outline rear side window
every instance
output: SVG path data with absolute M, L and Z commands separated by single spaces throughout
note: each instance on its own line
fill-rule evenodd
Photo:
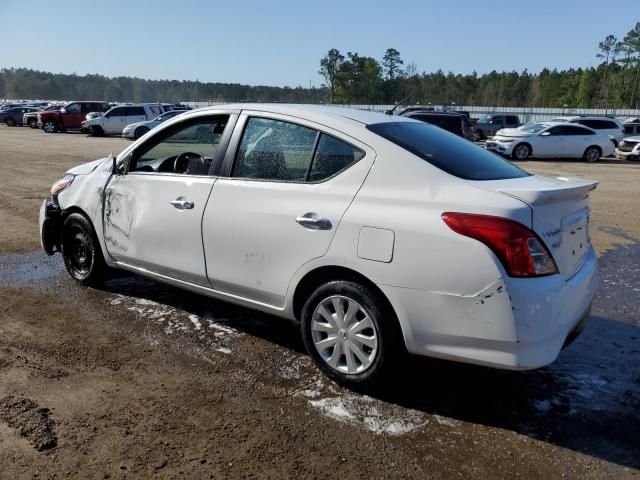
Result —
M 258 118 L 249 118 L 245 128 L 236 159 L 232 176 L 257 179 L 285 181 L 304 181 L 310 165 L 318 133 L 316 130 L 287 122 L 272 119 Z
M 506 119 L 506 123 L 511 125 L 518 124 L 519 122 L 518 117 L 514 116 L 507 116 Z
M 347 143 L 325 134 L 321 134 L 311 168 L 309 177 L 309 181 L 320 181 L 330 177 L 345 169 L 365 156 L 363 151 Z
M 565 131 L 565 134 L 570 135 L 594 135 L 595 133 L 591 130 L 577 126 L 566 126 L 564 127 Z
M 125 110 L 126 116 L 144 116 L 145 112 L 143 107 L 126 107 Z
M 606 120 L 580 120 L 578 123 L 589 127 L 595 129 L 618 129 L 619 127 L 613 122 Z
M 458 136 L 451 134 L 426 123 L 402 122 L 389 122 L 366 126 L 369 130 L 375 133 L 423 159 L 438 168 L 454 176 L 469 180 L 496 180 L 525 177 L 529 174 L 506 160 Z

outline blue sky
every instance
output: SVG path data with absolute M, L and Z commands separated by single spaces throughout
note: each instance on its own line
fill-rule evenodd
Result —
M 458 73 L 512 70 L 536 72 L 547 66 L 561 68 L 596 65 L 597 43 L 610 33 L 622 38 L 640 18 L 627 13 L 640 11 L 640 0 L 618 0 L 606 3 L 599 0 L 517 0 L 377 1 L 324 0 L 320 2 L 290 1 L 125 0 L 83 1 L 0 0 L 0 67 L 24 67 L 66 73 L 138 76 L 144 78 L 190 80 L 270 85 L 318 86 L 323 82 L 318 73 L 320 58 L 332 47 L 344 52 L 353 51 L 380 59 L 389 46 L 398 49 L 406 63 L 415 62 L 419 72 L 441 69 Z

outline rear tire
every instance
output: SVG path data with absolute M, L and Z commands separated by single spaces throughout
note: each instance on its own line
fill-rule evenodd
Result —
M 147 133 L 150 129 L 146 127 L 138 127 L 134 132 L 134 138 L 137 139 L 138 139 Z
M 301 321 L 302 336 L 307 352 L 319 368 L 332 380 L 353 389 L 362 390 L 372 389 L 387 379 L 403 353 L 402 336 L 395 314 L 389 310 L 374 291 L 356 281 L 334 280 L 321 285 L 312 293 L 302 308 Z
M 106 277 L 109 270 L 104 260 L 100 245 L 92 225 L 86 217 L 79 213 L 73 213 L 65 218 L 62 229 L 61 250 L 66 269 L 72 278 L 82 285 L 87 286 L 96 286 L 102 284 Z
M 46 133 L 55 133 L 59 131 L 59 127 L 56 121 L 52 120 L 45 120 L 42 126 L 42 130 Z
M 34 129 L 37 128 L 37 119 L 29 119 L 28 124 L 29 127 Z
M 589 146 L 585 151 L 583 155 L 583 159 L 588 162 L 591 163 L 595 162 L 599 160 L 602 154 L 600 147 L 596 146 Z
M 513 150 L 511 155 L 513 159 L 518 160 L 526 160 L 531 154 L 531 150 L 530 146 L 524 143 L 519 143 L 521 144 L 516 145 Z

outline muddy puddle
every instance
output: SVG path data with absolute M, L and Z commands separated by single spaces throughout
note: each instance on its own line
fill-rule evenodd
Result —
M 432 435 L 434 430 L 454 435 L 471 435 L 478 426 L 501 428 L 626 466 L 640 468 L 640 291 L 640 243 L 632 243 L 611 250 L 600 256 L 601 287 L 593 306 L 593 316 L 585 331 L 551 366 L 531 372 L 510 372 L 421 358 L 411 358 L 390 389 L 371 395 L 364 395 L 341 389 L 319 374 L 303 351 L 296 327 L 288 322 L 186 292 L 135 276 L 126 276 L 110 280 L 104 287 L 104 304 L 133 314 L 144 323 L 149 344 L 159 343 L 167 339 L 201 358 L 214 362 L 244 358 L 245 363 L 258 365 L 260 382 L 273 387 L 274 397 L 286 396 L 331 419 L 383 435 Z M 68 281 L 60 257 L 34 253 L 0 257 L 0 286 L 39 286 Z M 259 348 L 268 349 L 269 355 L 259 354 Z

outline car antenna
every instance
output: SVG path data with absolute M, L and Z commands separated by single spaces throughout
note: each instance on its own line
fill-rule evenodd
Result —
M 389 115 L 393 115 L 393 112 L 407 100 L 414 95 L 412 93 L 407 96 L 399 101 L 392 109 L 388 110 L 387 109 L 384 113 Z

